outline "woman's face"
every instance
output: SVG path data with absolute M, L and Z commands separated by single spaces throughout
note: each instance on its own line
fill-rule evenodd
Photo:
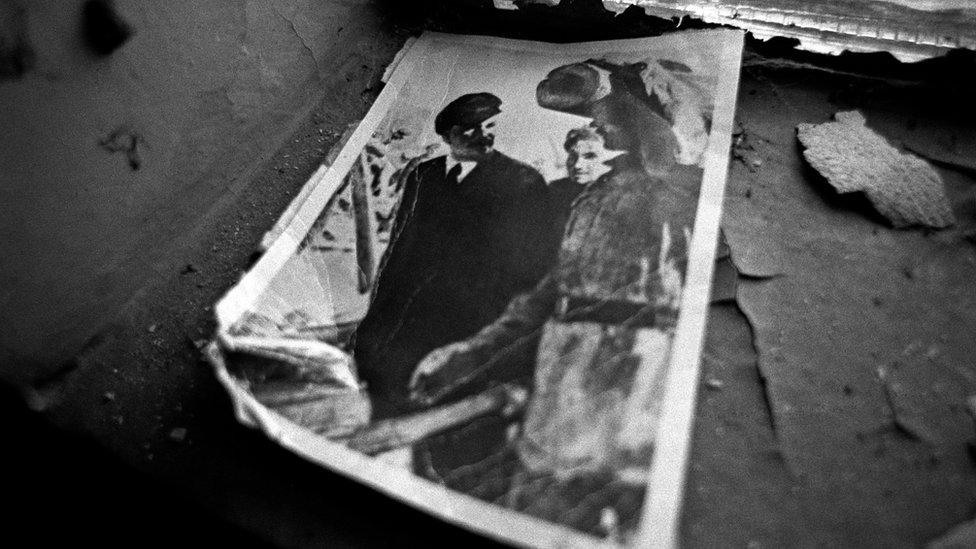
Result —
M 573 182 L 583 185 L 592 183 L 611 170 L 607 162 L 620 155 L 624 151 L 613 151 L 606 149 L 602 138 L 579 140 L 571 147 L 567 160 L 567 171 L 570 178 Z

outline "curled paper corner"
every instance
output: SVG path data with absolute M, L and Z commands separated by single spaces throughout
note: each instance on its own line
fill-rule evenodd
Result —
M 846 111 L 835 114 L 835 120 L 817 125 L 804 123 L 797 126 L 797 137 L 805 148 L 802 156 L 840 193 L 863 192 L 878 212 L 887 218 L 895 228 L 922 226 L 940 229 L 953 225 L 955 221 L 941 176 L 929 163 L 913 154 L 900 151 L 867 126 L 865 116 L 860 111 Z
M 216 339 L 204 347 L 204 356 L 214 369 L 218 381 L 231 398 L 235 416 L 242 425 L 259 430 L 271 439 L 283 445 L 288 445 L 287 437 L 279 421 L 274 414 L 258 402 L 240 382 L 234 379 L 227 368 L 223 353 Z

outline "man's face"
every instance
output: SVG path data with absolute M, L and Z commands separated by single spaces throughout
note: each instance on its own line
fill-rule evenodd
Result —
M 623 151 L 614 151 L 606 149 L 601 138 L 578 140 L 570 149 L 567 160 L 567 171 L 570 178 L 573 182 L 583 185 L 592 183 L 611 170 L 607 162 L 624 153 Z
M 496 117 L 492 117 L 475 126 L 467 127 L 454 126 L 450 131 L 449 135 L 444 138 L 450 147 L 452 155 L 456 159 L 462 161 L 480 161 L 493 151 L 493 146 L 495 135 Z

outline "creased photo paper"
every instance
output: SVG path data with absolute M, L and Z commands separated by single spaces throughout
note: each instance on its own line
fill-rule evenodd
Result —
M 318 170 L 278 228 L 266 252 L 217 305 L 218 335 L 206 353 L 235 404 L 237 417 L 295 453 L 415 507 L 498 540 L 523 546 L 672 545 L 676 543 L 712 275 L 718 260 L 719 233 L 742 46 L 739 30 L 686 31 L 662 37 L 568 44 L 427 33 L 404 49 L 373 107 L 328 168 Z

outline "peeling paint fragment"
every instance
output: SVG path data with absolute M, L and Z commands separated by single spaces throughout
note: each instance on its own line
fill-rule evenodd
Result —
M 827 179 L 839 193 L 864 192 L 876 209 L 897 228 L 901 228 L 919 225 L 936 228 L 944 228 L 956 223 L 940 176 L 928 163 L 914 155 L 900 152 L 879 135 L 866 126 L 864 115 L 857 111 L 846 111 L 835 114 L 836 121 L 818 125 L 802 124 L 798 125 L 798 137 L 805 147 L 804 158 Z

